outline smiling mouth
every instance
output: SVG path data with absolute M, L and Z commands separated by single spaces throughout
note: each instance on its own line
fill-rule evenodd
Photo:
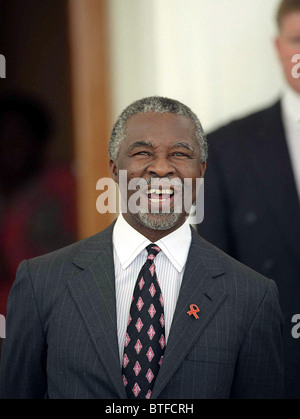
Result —
M 162 203 L 173 198 L 175 193 L 174 189 L 169 188 L 167 189 L 158 189 L 152 188 L 148 190 L 147 194 L 148 200 L 152 203 Z

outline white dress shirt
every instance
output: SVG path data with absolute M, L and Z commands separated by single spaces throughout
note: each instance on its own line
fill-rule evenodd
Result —
M 289 87 L 287 87 L 283 96 L 282 101 L 282 115 L 285 132 L 294 176 L 299 198 L 300 200 L 300 95 Z
M 148 256 L 146 248 L 151 242 L 127 223 L 122 215 L 120 214 L 114 227 L 113 234 L 116 298 L 117 325 L 119 349 L 120 361 L 121 366 L 124 349 L 124 344 L 130 307 L 135 284 L 139 273 Z M 154 261 L 158 280 L 161 288 L 164 302 L 165 330 L 165 337 L 167 342 L 184 272 L 186 262 L 191 242 L 191 232 L 189 223 L 187 220 L 182 226 L 170 234 L 155 242 L 161 249 Z

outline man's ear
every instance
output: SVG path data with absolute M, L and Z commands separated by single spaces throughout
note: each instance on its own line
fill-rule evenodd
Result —
M 207 166 L 206 161 L 201 163 L 200 172 L 200 177 L 203 178 L 205 173 L 206 167 Z
M 280 39 L 278 35 L 274 40 L 274 44 L 276 52 L 277 52 L 277 55 L 280 59 L 281 57 L 281 52 L 280 43 Z
M 109 163 L 111 175 L 113 179 L 116 183 L 119 183 L 119 179 L 118 170 L 116 163 L 112 160 L 110 160 Z

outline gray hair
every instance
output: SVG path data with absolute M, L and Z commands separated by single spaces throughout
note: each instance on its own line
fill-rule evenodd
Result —
M 129 118 L 136 114 L 152 112 L 163 113 L 171 113 L 177 115 L 184 116 L 192 120 L 194 125 L 196 138 L 200 146 L 201 160 L 203 162 L 207 160 L 207 150 L 208 148 L 205 134 L 201 124 L 198 118 L 189 107 L 176 100 L 158 96 L 154 96 L 141 99 L 134 102 L 123 111 L 118 118 L 113 128 L 109 143 L 109 156 L 114 162 L 118 158 L 119 148 L 126 135 L 126 125 Z

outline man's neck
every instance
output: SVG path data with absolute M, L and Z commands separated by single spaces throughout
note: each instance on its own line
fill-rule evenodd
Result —
M 300 102 L 300 94 L 294 90 L 289 86 L 286 86 L 284 91 L 283 94 L 282 101 L 283 111 L 286 118 L 296 121 L 297 120 L 298 121 L 300 116 L 298 110 L 299 110 Z

